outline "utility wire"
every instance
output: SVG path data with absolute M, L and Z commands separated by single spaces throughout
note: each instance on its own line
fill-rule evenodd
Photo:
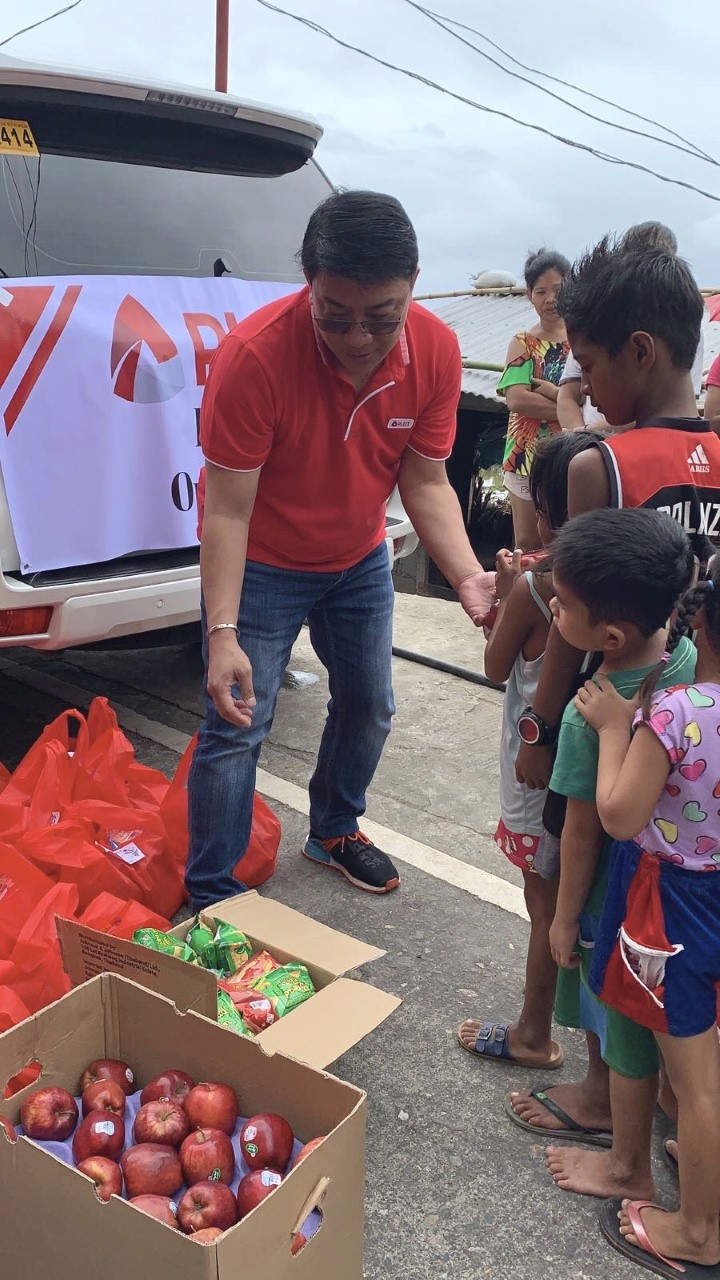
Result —
M 720 162 L 698 151 L 692 144 L 688 146 L 658 136 L 605 118 L 583 108 L 577 104 L 531 79 L 527 76 L 511 70 L 491 55 L 447 25 L 451 20 L 435 13 L 414 0 L 404 0 L 408 5 L 462 44 L 476 53 L 509 76 L 532 87 L 590 119 L 623 132 L 647 139 L 720 167 Z
M 386 60 L 344 40 L 310 19 L 282 8 L 268 0 L 256 0 L 262 7 L 293 20 L 350 51 L 357 53 L 379 65 L 412 79 L 482 112 L 502 118 L 550 138 L 572 148 L 582 151 L 608 163 L 630 168 L 654 177 L 663 182 L 687 189 L 720 204 L 720 195 L 709 192 L 689 182 L 662 174 L 647 166 L 603 152 L 591 146 L 560 135 L 543 126 L 526 121 L 499 109 L 490 107 L 450 89 L 419 73 Z
M 0 42 L 0 48 L 16 38 L 41 26 L 55 18 L 60 16 L 68 12 L 78 6 L 83 0 L 72 0 L 72 3 L 68 4 L 64 7 L 29 25 L 15 32 L 1 41 Z
M 573 83 L 536 68 L 531 67 L 519 60 L 481 31 L 446 15 L 429 10 L 432 15 L 454 26 L 476 35 L 504 56 L 510 62 L 533 75 L 537 75 L 621 112 L 646 124 L 654 125 L 679 141 L 688 145 L 701 157 L 708 160 L 715 159 L 690 140 L 656 120 L 645 116 Z

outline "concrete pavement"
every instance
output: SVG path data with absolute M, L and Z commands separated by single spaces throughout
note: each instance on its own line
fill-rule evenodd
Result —
M 507 1089 L 551 1082 L 544 1075 L 476 1061 L 457 1047 L 454 1029 L 465 1015 L 512 1016 L 521 1001 L 527 925 L 518 915 L 483 900 L 482 887 L 471 893 L 403 863 L 401 891 L 381 899 L 355 892 L 340 877 L 313 866 L 298 856 L 307 822 L 297 809 L 273 803 L 284 828 L 278 872 L 263 892 L 388 950 L 385 958 L 367 968 L 364 978 L 403 997 L 404 1004 L 389 1021 L 339 1061 L 332 1070 L 369 1091 L 366 1280 L 506 1277 L 510 1280 L 596 1280 L 609 1275 L 627 1280 L 641 1273 L 605 1246 L 594 1221 L 598 1203 L 558 1191 L 545 1171 L 541 1146 L 506 1120 L 501 1103 Z M 394 665 L 398 716 L 369 801 L 368 817 L 458 860 L 516 885 L 520 877 L 497 853 L 490 838 L 496 820 L 497 750 L 501 710 L 501 695 L 398 659 Z M 201 710 L 198 651 L 174 649 L 143 653 L 69 653 L 56 657 L 13 650 L 0 659 L 0 760 L 13 766 L 39 731 L 65 704 L 100 693 L 180 735 L 193 733 Z M 275 727 L 261 759 L 265 771 L 304 788 L 311 772 L 327 693 L 322 681 L 307 689 L 281 691 Z M 396 643 L 481 670 L 482 641 L 454 604 L 398 596 Z M 140 759 L 172 773 L 178 753 L 149 736 L 132 735 Z M 549 1079 L 572 1079 L 584 1061 L 581 1037 L 562 1033 L 568 1063 Z M 294 651 L 292 667 L 321 673 L 305 633 Z M 671 1176 L 657 1159 L 658 1182 L 670 1203 L 674 1192 Z

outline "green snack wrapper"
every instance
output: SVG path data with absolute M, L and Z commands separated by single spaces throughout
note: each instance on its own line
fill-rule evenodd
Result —
M 218 922 L 214 940 L 214 945 L 216 956 L 216 967 L 220 968 L 225 974 L 231 974 L 237 971 L 251 956 L 253 949 L 252 944 L 243 932 L 235 927 L 225 922 Z
M 226 992 L 218 990 L 218 1024 L 248 1038 L 253 1038 L 254 1034 L 245 1022 L 241 1014 L 235 1007 L 230 997 Z
M 315 988 L 305 965 L 289 963 L 272 971 L 255 984 L 254 990 L 269 997 L 278 1017 L 282 1017 L 289 1013 L 310 997 L 315 994 Z
M 178 958 L 188 963 L 197 964 L 198 959 L 194 952 L 183 942 L 173 936 L 151 928 L 140 928 L 133 933 L 132 941 L 138 944 L 158 952 Z
M 201 914 L 197 918 L 186 936 L 186 941 L 198 958 L 203 967 L 213 970 L 217 967 L 217 956 L 214 939 L 216 924 L 214 919 Z

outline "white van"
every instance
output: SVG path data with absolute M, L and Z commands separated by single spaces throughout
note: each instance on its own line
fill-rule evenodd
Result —
M 301 283 L 295 256 L 310 212 L 332 187 L 313 157 L 323 129 L 312 119 L 213 92 L 117 79 L 0 58 L 0 647 L 20 644 L 51 650 L 134 636 L 161 641 L 169 628 L 196 626 L 199 615 L 199 550 L 195 533 L 195 485 L 201 461 L 196 433 L 201 388 L 213 348 L 237 317 L 234 289 L 256 305 Z M 161 454 L 107 436 L 112 458 L 102 451 L 102 433 L 134 397 L 134 421 Z M 388 507 L 388 550 L 392 557 L 413 552 L 417 539 L 395 494 Z M 185 349 L 156 323 L 143 290 L 182 313 Z M 161 335 L 151 366 L 144 367 L 142 339 L 133 336 L 132 315 L 140 315 Z M 182 403 L 190 408 L 182 421 L 186 463 L 174 460 L 171 424 Z M 78 431 L 87 431 L 88 482 L 78 493 Z M 163 540 L 162 524 L 143 535 L 143 519 L 166 509 L 173 536 Z M 183 359 L 198 367 L 197 383 L 172 400 L 184 382 Z M 99 372 L 107 385 L 107 413 L 92 399 Z M 211 298 L 204 314 L 187 314 L 187 298 Z M 97 476 L 107 483 L 110 465 L 115 488 L 99 499 Z M 161 496 L 151 486 L 157 469 L 167 465 Z M 132 530 L 124 534 L 123 519 L 130 513 Z M 153 421 L 164 423 L 164 434 L 152 431 Z

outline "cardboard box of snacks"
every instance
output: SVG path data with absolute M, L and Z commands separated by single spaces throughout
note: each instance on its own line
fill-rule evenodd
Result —
M 39 1086 L 60 1086 L 77 1096 L 81 1072 L 96 1058 L 118 1058 L 132 1065 L 139 1088 L 169 1066 L 182 1068 L 196 1080 L 217 1080 L 235 1088 L 242 1116 L 274 1111 L 286 1117 L 301 1143 L 323 1134 L 326 1139 L 292 1170 L 265 1201 L 211 1244 L 197 1244 L 183 1233 L 152 1218 L 116 1195 L 105 1204 L 97 1198 L 93 1183 L 56 1154 L 23 1136 L 12 1142 L 0 1126 L 0 1274 L 4 1280 L 64 1280 L 126 1280 L 132 1276 L 172 1280 L 234 1280 L 254 1273 L 266 1280 L 362 1280 L 365 1095 L 361 1090 L 225 1029 L 194 1012 L 183 1013 L 170 1001 L 123 977 L 105 974 L 85 983 L 39 1013 L 0 1036 L 0 1095 L 8 1081 L 32 1061 L 42 1064 L 41 1078 L 0 1104 L 9 1121 L 18 1126 L 22 1101 Z M 307 1241 L 295 1255 L 291 1251 L 296 1233 L 310 1222 Z
M 241 929 L 257 951 L 269 951 L 280 964 L 297 962 L 306 966 L 317 993 L 254 1037 L 268 1052 L 281 1051 L 319 1069 L 333 1062 L 386 1019 L 402 1001 L 364 982 L 344 977 L 346 973 L 383 955 L 383 951 L 335 930 L 254 891 L 214 904 L 206 914 Z M 58 934 L 65 968 L 74 986 L 102 972 L 118 973 L 170 998 L 182 1010 L 192 1010 L 217 1020 L 217 978 L 207 969 L 131 942 L 116 939 L 72 921 L 58 919 Z M 190 921 L 174 927 L 171 934 L 181 942 L 187 937 Z

